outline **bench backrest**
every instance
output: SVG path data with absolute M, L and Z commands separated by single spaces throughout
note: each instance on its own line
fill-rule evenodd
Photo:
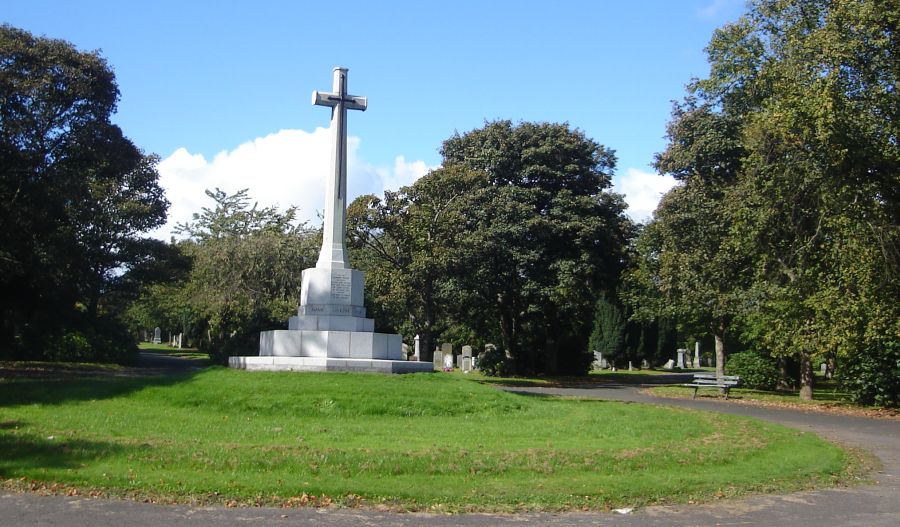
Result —
M 729 386 L 737 386 L 740 382 L 740 376 L 725 375 L 718 378 L 715 374 L 702 373 L 700 374 L 694 374 L 693 382 L 697 384 L 724 385 Z

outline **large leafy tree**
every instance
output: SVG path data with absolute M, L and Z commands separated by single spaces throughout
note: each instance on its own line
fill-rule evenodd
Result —
M 731 221 L 722 202 L 726 192 L 736 181 L 744 152 L 740 142 L 738 122 L 730 116 L 719 114 L 690 96 L 683 104 L 676 105 L 668 130 L 669 145 L 665 151 L 657 156 L 656 167 L 660 172 L 670 174 L 680 183 L 662 199 L 653 219 L 643 230 L 636 247 L 635 267 L 628 274 L 625 296 L 635 311 L 635 318 L 646 321 L 662 318 L 676 321 L 686 330 L 714 335 L 717 373 L 723 376 L 726 352 L 725 338 L 741 308 L 742 287 L 748 267 L 747 256 L 731 248 Z
M 65 41 L 36 37 L 26 31 L 0 25 L 0 239 L 0 293 L 3 324 L 0 346 L 9 351 L 13 342 L 29 335 L 58 333 L 103 316 L 101 299 L 115 288 L 124 272 L 144 259 L 149 251 L 140 234 L 164 222 L 167 203 L 157 182 L 154 157 L 144 155 L 111 121 L 119 94 L 112 71 L 98 52 L 82 53 Z
M 760 0 L 751 3 L 747 15 L 717 31 L 708 47 L 711 75 L 691 85 L 691 97 L 709 117 L 698 114 L 737 132 L 723 135 L 704 126 L 700 135 L 692 133 L 692 120 L 676 113 L 669 149 L 661 158 L 660 168 L 679 174 L 672 166 L 735 168 L 733 180 L 702 186 L 690 179 L 663 202 L 659 212 L 666 224 L 672 203 L 708 187 L 716 192 L 702 192 L 714 209 L 707 226 L 696 229 L 687 246 L 704 239 L 721 240 L 722 253 L 743 255 L 751 265 L 738 274 L 741 325 L 744 333 L 775 356 L 797 356 L 801 365 L 801 397 L 812 397 L 812 359 L 823 354 L 851 357 L 893 349 L 900 333 L 898 310 L 900 237 L 898 194 L 900 187 L 900 147 L 897 140 L 900 103 L 897 96 L 900 6 L 876 0 Z M 710 275 L 698 283 L 713 287 L 721 276 Z M 689 163 L 671 163 L 680 151 Z M 697 150 L 683 147 L 692 144 L 714 147 Z
M 599 291 L 614 289 L 632 226 L 623 213 L 625 206 L 622 197 L 609 191 L 615 160 L 613 152 L 565 124 L 493 122 L 465 134 L 457 134 L 443 143 L 444 166 L 459 166 L 483 175 L 483 184 L 472 192 L 466 204 L 465 223 L 458 250 L 457 272 L 453 274 L 461 295 L 458 304 L 468 309 L 460 314 L 474 325 L 489 322 L 487 329 L 511 356 L 519 372 L 562 372 L 583 371 L 592 358 L 586 353 L 594 303 Z
M 434 170 L 412 184 L 395 192 L 387 191 L 383 199 L 372 196 L 360 196 L 349 207 L 348 218 L 351 255 L 355 266 L 366 272 L 366 291 L 377 316 L 376 321 L 390 325 L 390 329 L 400 331 L 410 336 L 419 334 L 422 360 L 429 360 L 438 335 L 447 328 L 451 311 L 446 307 L 453 299 L 451 273 L 457 257 L 455 252 L 464 222 L 464 207 L 469 193 L 483 184 L 481 174 L 451 166 Z

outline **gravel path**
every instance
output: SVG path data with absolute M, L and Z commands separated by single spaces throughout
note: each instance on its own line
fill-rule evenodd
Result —
M 201 527 L 232 527 L 252 525 L 351 527 L 356 526 L 512 526 L 516 525 L 581 526 L 766 526 L 819 527 L 834 526 L 897 527 L 900 523 L 900 422 L 896 421 L 742 405 L 710 400 L 663 399 L 642 394 L 636 385 L 610 384 L 580 388 L 506 388 L 516 393 L 577 396 L 629 402 L 670 405 L 749 416 L 816 433 L 843 444 L 866 448 L 881 460 L 884 468 L 872 476 L 876 483 L 849 489 L 834 489 L 775 496 L 766 495 L 711 504 L 647 507 L 625 515 L 614 513 L 584 513 L 501 515 L 481 514 L 459 515 L 404 514 L 357 510 L 276 509 L 272 508 L 234 509 L 211 507 L 164 506 L 117 500 L 100 500 L 27 494 L 0 494 L 0 526 L 115 526 L 146 527 L 162 525 L 187 525 Z

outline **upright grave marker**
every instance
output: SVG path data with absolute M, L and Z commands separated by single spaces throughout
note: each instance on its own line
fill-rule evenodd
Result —
M 347 68 L 335 68 L 333 72 L 333 91 L 329 93 L 313 91 L 312 104 L 331 108 L 331 125 L 332 139 L 331 172 L 327 181 L 322 244 L 316 266 L 302 271 L 300 303 L 297 316 L 289 318 L 287 330 L 261 331 L 259 357 L 229 357 L 229 367 L 263 370 L 333 371 L 366 371 L 392 373 L 431 371 L 430 365 L 402 360 L 402 341 L 399 334 L 374 333 L 374 319 L 367 318 L 363 300 L 364 277 L 362 272 L 349 268 L 345 239 L 347 187 L 347 162 L 346 155 L 347 133 L 346 119 L 348 110 L 366 110 L 367 98 L 347 94 Z

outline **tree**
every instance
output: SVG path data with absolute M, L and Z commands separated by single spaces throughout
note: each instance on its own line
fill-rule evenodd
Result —
M 491 323 L 490 331 L 513 358 L 518 372 L 584 372 L 592 358 L 586 350 L 596 292 L 613 289 L 623 262 L 624 250 L 632 226 L 623 213 L 625 206 L 622 197 L 609 191 L 615 160 L 614 153 L 565 124 L 525 123 L 514 125 L 508 121 L 497 121 L 462 135 L 458 134 L 445 141 L 441 150 L 445 166 L 460 166 L 484 175 L 483 185 L 473 190 L 465 203 L 465 225 L 458 249 L 459 257 L 454 280 L 461 295 L 459 304 L 468 306 L 467 322 L 473 326 Z
M 464 225 L 462 205 L 467 194 L 481 185 L 478 174 L 450 166 L 431 171 L 411 185 L 394 192 L 386 192 L 383 200 L 373 196 L 360 196 L 348 208 L 349 245 L 355 266 L 366 273 L 366 293 L 374 302 L 381 324 L 388 320 L 394 330 L 420 337 L 421 360 L 429 360 L 438 333 L 447 327 L 449 311 L 442 308 L 448 299 L 444 292 L 450 285 L 449 279 L 460 232 Z
M 900 153 L 898 144 L 897 63 L 900 46 L 897 35 L 900 6 L 877 1 L 756 2 L 747 17 L 717 33 L 710 46 L 714 74 L 697 85 L 730 114 L 741 116 L 745 149 L 745 172 L 731 199 L 737 231 L 746 249 L 757 261 L 754 288 L 758 302 L 750 321 L 775 355 L 798 354 L 801 365 L 801 397 L 812 397 L 812 359 L 838 349 L 844 356 L 885 348 L 884 342 L 897 340 L 898 330 L 896 299 L 898 288 Z
M 666 150 L 657 156 L 656 169 L 671 175 L 681 183 L 666 194 L 659 204 L 653 219 L 643 230 L 637 243 L 635 265 L 628 275 L 625 296 L 634 311 L 634 318 L 647 322 L 661 318 L 676 321 L 683 329 L 712 334 L 715 340 L 717 375 L 724 375 L 726 354 L 725 335 L 740 312 L 743 288 L 748 264 L 743 253 L 731 249 L 731 219 L 723 201 L 725 194 L 737 179 L 744 153 L 740 138 L 739 122 L 730 116 L 716 112 L 710 106 L 701 104 L 693 97 L 689 97 L 681 104 L 676 105 L 667 129 L 669 142 Z
M 214 360 L 223 361 L 231 354 L 247 354 L 258 345 L 258 332 L 283 324 L 297 309 L 301 291 L 301 270 L 314 266 L 321 239 L 318 233 L 309 229 L 304 222 L 296 222 L 296 209 L 292 207 L 282 213 L 273 207 L 260 208 L 251 202 L 246 189 L 231 195 L 218 189 L 205 192 L 216 203 L 214 208 L 205 208 L 194 216 L 192 221 L 178 226 L 175 233 L 188 236 L 181 248 L 193 261 L 192 269 L 181 296 L 190 308 L 191 316 L 205 329 L 206 335 L 200 342 Z
M 5 352 L 40 353 L 37 337 L 97 323 L 98 318 L 111 315 L 101 310 L 101 298 L 115 288 L 123 272 L 146 256 L 146 246 L 139 234 L 164 223 L 167 203 L 157 182 L 154 157 L 145 155 L 110 121 L 119 95 L 113 73 L 99 53 L 79 52 L 68 42 L 38 37 L 3 24 L 0 28 L 0 198 L 0 293 L 3 324 L 0 345 Z
M 692 228 L 678 234 L 690 246 L 718 247 L 725 258 L 701 264 L 677 264 L 690 272 L 677 272 L 682 279 L 696 275 L 700 280 L 679 282 L 692 291 L 707 289 L 706 297 L 724 299 L 724 310 L 744 333 L 776 357 L 798 356 L 801 366 L 801 397 L 812 397 L 812 358 L 825 355 L 847 357 L 893 349 L 900 331 L 898 314 L 900 236 L 898 195 L 900 186 L 900 148 L 898 144 L 897 59 L 900 43 L 897 34 L 900 6 L 875 0 L 759 0 L 751 3 L 747 16 L 716 31 L 708 48 L 710 76 L 692 83 L 687 101 L 673 116 L 668 150 L 658 158 L 659 169 L 687 178 L 660 205 L 655 228 L 647 230 L 650 245 L 646 260 L 661 270 L 667 263 L 664 229 L 678 224 L 692 206 L 706 209 L 705 222 L 687 221 Z M 652 273 L 645 273 L 643 284 L 667 286 Z M 716 285 L 734 283 L 733 293 Z M 675 263 L 683 250 L 669 251 Z
M 613 362 L 621 356 L 625 348 L 627 319 L 622 309 L 605 296 L 601 296 L 597 301 L 594 312 L 594 324 L 589 340 L 589 349 L 599 353 Z

